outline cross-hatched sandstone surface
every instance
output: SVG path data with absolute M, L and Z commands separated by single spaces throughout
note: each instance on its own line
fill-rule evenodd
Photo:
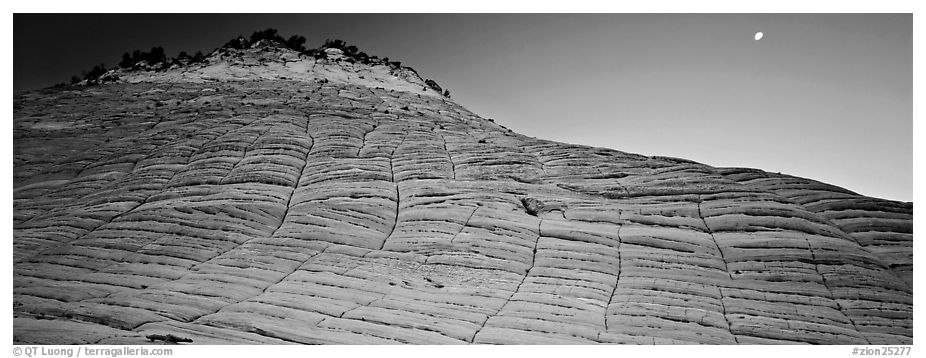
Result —
M 33 91 L 14 98 L 14 342 L 22 343 L 145 344 L 147 334 L 171 334 L 205 344 L 372 343 L 455 344 L 473 343 L 798 344 L 912 344 L 912 205 L 862 196 L 841 188 L 807 179 L 742 168 L 717 168 L 685 160 L 560 143 L 521 135 L 480 117 L 428 88 L 413 70 L 310 58 L 277 47 L 215 52 L 206 63 L 160 71 L 124 71 L 114 83 Z

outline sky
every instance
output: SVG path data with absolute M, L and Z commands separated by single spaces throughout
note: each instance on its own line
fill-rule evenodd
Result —
M 273 26 L 285 37 L 296 33 L 307 37 L 307 46 L 318 46 L 327 38 L 340 38 L 373 55 L 399 60 L 451 91 L 454 100 L 470 110 L 522 134 L 564 142 L 616 149 L 627 152 L 684 158 L 719 167 L 748 167 L 815 179 L 870 196 L 906 201 L 913 199 L 912 14 L 259 14 L 181 15 L 128 14 L 82 15 L 17 14 L 13 16 L 13 87 L 15 92 L 40 88 L 63 82 L 98 63 L 114 66 L 125 52 L 162 45 L 170 56 L 181 52 L 209 51 L 236 36 Z M 757 31 L 765 33 L 760 41 L 753 40 Z

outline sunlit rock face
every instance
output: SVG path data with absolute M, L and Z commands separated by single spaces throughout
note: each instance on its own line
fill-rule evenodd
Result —
M 338 57 L 320 60 L 271 46 L 212 54 L 205 63 L 156 71 L 116 71 L 108 84 L 33 91 L 14 98 L 13 287 L 15 343 L 144 344 L 152 334 L 191 338 L 194 344 L 377 343 L 450 344 L 476 343 L 791 344 L 912 344 L 912 204 L 870 198 L 815 181 L 749 169 L 716 168 L 681 159 L 647 156 L 526 137 L 482 118 L 429 88 L 412 69 L 350 63 Z

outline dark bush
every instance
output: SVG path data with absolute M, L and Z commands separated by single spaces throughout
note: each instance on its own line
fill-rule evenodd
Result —
M 279 35 L 278 30 L 271 28 L 254 32 L 247 38 L 239 35 L 237 38 L 230 40 L 224 45 L 221 47 L 226 48 L 245 49 L 262 40 L 268 40 L 276 42 L 285 46 L 295 51 L 306 53 L 307 51 L 304 46 L 306 40 L 304 36 L 294 35 L 286 39 Z
M 139 50 L 134 50 L 130 57 L 129 53 L 123 53 L 122 59 L 119 63 L 119 67 L 126 68 L 134 67 L 134 65 L 140 62 L 144 62 L 151 65 L 161 62 L 167 61 L 167 57 L 162 47 L 158 46 L 153 48 L 148 52 L 143 52 Z
M 305 37 L 301 36 L 293 35 L 287 41 L 286 39 L 285 45 L 289 48 L 293 50 L 301 52 L 305 51 L 304 44 L 306 41 Z
M 132 58 L 129 54 L 128 52 L 127 52 L 123 54 L 122 59 L 119 63 L 119 67 L 124 68 L 129 68 L 133 66 L 135 62 L 132 62 Z
M 85 79 L 88 78 L 97 78 L 102 75 L 106 72 L 106 69 L 105 64 L 101 63 L 101 64 L 95 66 L 85 75 Z
M 94 66 L 89 72 L 85 71 L 83 74 L 84 79 L 91 83 L 95 81 L 104 74 L 105 74 L 107 70 L 104 63 Z
M 347 45 L 344 41 L 337 39 L 331 40 L 333 39 L 326 39 L 325 43 L 322 48 L 335 48 L 339 49 L 344 50 Z
M 276 29 L 270 28 L 262 31 L 256 31 L 252 33 L 249 39 L 252 44 L 257 42 L 263 39 L 272 39 L 279 36 Z
M 147 54 L 147 58 L 141 59 L 146 61 L 150 64 L 153 64 L 166 61 L 167 57 L 163 48 L 159 46 L 151 48 L 151 51 Z
M 247 39 L 240 35 L 236 38 L 230 40 L 223 45 L 222 48 L 244 49 L 249 48 L 250 44 Z
M 275 41 L 281 44 L 287 45 L 287 41 L 279 35 L 277 30 L 273 28 L 269 28 L 262 31 L 257 31 L 253 33 L 250 37 L 250 44 L 254 44 L 261 40 L 270 40 Z

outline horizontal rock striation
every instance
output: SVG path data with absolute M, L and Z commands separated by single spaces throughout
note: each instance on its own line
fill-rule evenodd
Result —
M 474 114 L 412 81 L 370 66 L 264 51 L 255 56 L 211 62 L 200 67 L 122 74 L 123 80 L 103 85 L 34 91 L 14 99 L 14 342 L 21 343 L 145 344 L 149 335 L 172 335 L 202 344 L 390 344 L 538 343 L 543 344 L 912 344 L 912 204 L 870 198 L 814 181 L 749 169 L 715 168 L 689 161 L 559 143 L 519 135 Z

